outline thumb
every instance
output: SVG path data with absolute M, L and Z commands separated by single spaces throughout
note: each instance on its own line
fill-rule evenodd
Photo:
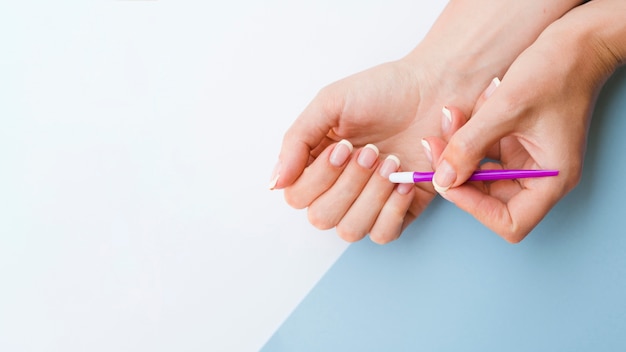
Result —
M 270 189 L 281 189 L 291 185 L 302 173 L 309 162 L 312 152 L 320 147 L 320 144 L 326 141 L 326 137 L 333 127 L 337 126 L 339 115 L 341 110 L 340 105 L 337 100 L 318 95 L 300 115 L 284 135 L 278 162 L 273 172 L 270 183 Z
M 497 97 L 484 103 L 483 107 L 463 126 L 452 136 L 435 165 L 435 173 L 433 177 L 433 187 L 440 193 L 444 193 L 449 189 L 463 184 L 478 167 L 481 162 L 496 143 L 504 137 L 512 132 L 515 127 L 513 119 L 504 117 L 499 106 Z

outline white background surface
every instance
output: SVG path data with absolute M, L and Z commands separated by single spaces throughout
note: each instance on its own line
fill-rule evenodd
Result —
M 284 130 L 322 86 L 349 74 L 404 55 L 419 41 L 443 6 L 443 1 L 264 1 L 155 1 L 3 1 L 0 5 L 0 341 L 0 351 L 246 351 L 259 349 L 347 246 L 331 232 L 319 232 L 308 225 L 304 212 L 290 209 L 283 202 L 281 193 L 266 190 Z

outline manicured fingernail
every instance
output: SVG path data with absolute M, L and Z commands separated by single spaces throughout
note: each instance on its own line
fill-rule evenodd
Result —
M 450 110 L 448 108 L 444 106 L 442 109 L 443 116 L 442 117 L 442 133 L 448 133 L 449 130 L 452 123 L 452 118 Z
M 452 185 L 456 179 L 456 172 L 448 162 L 444 160 L 437 169 L 433 178 L 433 185 L 435 189 L 438 193 L 445 193 Z
M 498 77 L 494 77 L 491 82 L 490 84 L 485 91 L 484 96 L 486 97 L 484 98 L 489 98 L 493 93 L 500 83 L 500 79 Z
M 407 194 L 413 189 L 414 185 L 415 184 L 406 183 L 402 183 L 397 186 L 397 192 L 402 195 L 406 195 Z
M 336 144 L 333 151 L 330 156 L 330 164 L 336 167 L 341 167 L 347 160 L 353 150 L 353 146 L 349 141 L 345 140 L 341 140 L 340 142 Z
M 358 164 L 367 169 L 369 169 L 374 165 L 378 158 L 379 152 L 378 148 L 372 144 L 367 144 L 360 152 L 357 161 Z
M 269 185 L 269 189 L 272 190 L 275 188 L 277 183 L 280 176 L 280 172 L 279 174 L 281 164 L 279 160 L 275 166 L 273 171 Z
M 422 139 L 421 142 L 422 146 L 423 144 L 424 152 L 429 162 L 432 164 L 432 151 L 430 146 L 428 142 L 424 139 Z
M 391 173 L 397 171 L 400 166 L 400 162 L 399 158 L 394 155 L 388 155 L 384 162 L 383 163 L 380 169 L 380 174 L 383 178 L 387 179 Z

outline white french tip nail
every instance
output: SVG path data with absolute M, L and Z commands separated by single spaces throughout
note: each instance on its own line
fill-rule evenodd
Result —
M 348 140 L 344 139 L 343 139 L 337 144 L 342 144 L 348 147 L 351 153 L 352 153 L 354 147 L 353 146 Z
M 429 152 L 432 152 L 430 145 L 424 138 L 423 140 L 422 138 L 421 143 L 425 149 Z
M 272 172 L 271 181 L 270 179 L 269 187 L 267 187 L 271 190 L 274 190 L 276 186 L 280 176 L 280 166 L 281 164 L 280 159 L 276 164 Z
M 496 89 L 500 84 L 500 80 L 498 77 L 494 77 L 491 82 L 489 86 L 487 88 L 484 93 L 484 97 L 487 98 L 488 98 L 493 94 Z
M 446 106 L 442 107 L 442 112 L 449 122 L 452 122 L 452 116 L 450 111 Z
M 441 193 L 445 194 L 450 188 L 449 186 L 447 187 L 443 187 L 438 185 L 434 179 L 434 177 L 432 183 L 434 188 L 438 193 L 443 194 Z
M 368 144 L 363 147 L 365 148 L 369 148 L 373 150 L 374 152 L 375 150 L 376 155 L 379 155 L 379 149 L 373 144 Z
M 396 163 L 397 167 L 400 167 L 401 163 L 399 158 L 396 156 L 392 154 L 389 155 L 385 158 L 391 160 L 392 160 Z
M 270 181 L 269 188 L 270 190 L 274 190 L 275 186 L 276 187 L 278 180 L 280 176 L 280 174 L 278 174 Z
M 432 163 L 432 151 L 429 143 L 424 139 L 422 139 L 421 142 L 424 148 L 426 156 L 429 162 Z

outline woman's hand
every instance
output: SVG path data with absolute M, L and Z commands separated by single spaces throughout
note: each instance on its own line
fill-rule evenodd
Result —
M 509 242 L 519 242 L 528 234 L 557 202 L 578 183 L 581 175 L 589 120 L 599 89 L 617 65 L 606 48 L 583 23 L 592 21 L 588 8 L 593 8 L 590 3 L 574 10 L 552 25 L 514 62 L 493 94 L 447 142 L 440 138 L 426 138 L 432 149 L 436 172 L 433 184 L 444 197 L 471 214 Z M 485 157 L 495 160 L 481 165 L 480 169 L 557 169 L 561 173 L 556 177 L 507 180 L 485 183 L 464 183 Z M 465 120 L 464 114 L 456 111 L 454 120 Z
M 402 60 L 379 66 L 337 82 L 323 89 L 292 126 L 285 136 L 281 158 L 280 173 L 275 181 L 279 186 L 288 185 L 285 189 L 285 199 L 294 208 L 308 208 L 309 219 L 313 225 L 321 229 L 337 228 L 338 234 L 347 241 L 359 240 L 369 233 L 375 242 L 384 243 L 397 238 L 405 227 L 426 207 L 435 194 L 431 187 L 415 188 L 411 185 L 394 188 L 387 178 L 390 173 L 399 170 L 401 159 L 404 169 L 430 169 L 430 161 L 421 153 L 419 141 L 422 136 L 439 133 L 441 123 L 440 112 L 430 112 L 430 106 L 441 106 L 438 102 L 426 104 L 422 84 L 430 79 L 421 75 L 407 62 Z M 358 148 L 352 153 L 352 142 Z
M 396 188 L 385 180 L 385 175 L 401 160 L 403 170 L 428 170 L 432 163 L 422 151 L 421 141 L 424 136 L 440 135 L 442 130 L 450 128 L 440 108 L 446 103 L 452 104 L 469 117 L 480 93 L 493 76 L 501 75 L 519 53 L 527 47 L 547 25 L 577 4 L 576 0 L 558 0 L 547 5 L 541 0 L 493 2 L 489 0 L 467 1 L 460 0 L 450 2 L 427 36 L 417 48 L 403 59 L 378 66 L 334 83 L 323 89 L 298 118 L 284 136 L 278 163 L 271 179 L 270 188 L 285 189 L 286 202 L 297 208 L 308 207 L 310 221 L 319 228 L 337 227 L 340 236 L 349 241 L 358 240 L 370 232 L 374 241 L 382 243 L 395 239 L 406 226 L 421 213 L 435 195 L 431 185 Z M 351 142 L 358 149 L 352 154 Z M 372 155 L 376 157 L 377 162 L 370 163 Z M 528 21 L 517 21 L 523 15 Z M 365 147 L 368 142 L 378 147 Z M 337 144 L 341 140 L 351 141 Z

